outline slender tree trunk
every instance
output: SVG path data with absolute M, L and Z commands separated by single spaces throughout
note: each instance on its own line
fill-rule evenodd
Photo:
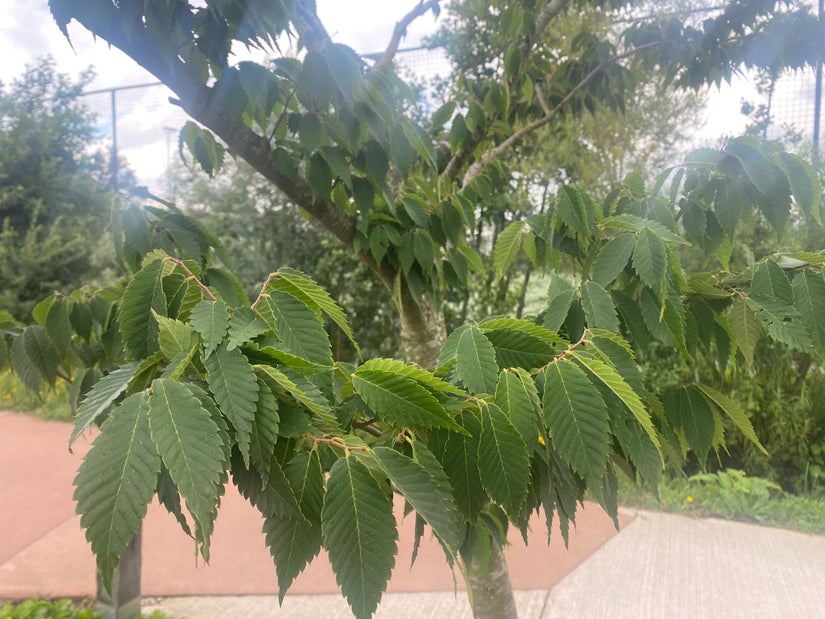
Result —
M 437 312 L 428 298 L 421 299 L 418 304 L 407 287 L 403 286 L 401 293 L 400 321 L 402 342 L 407 361 L 416 363 L 425 368 L 436 368 L 440 351 L 446 338 L 445 320 L 443 312 Z M 468 567 L 468 575 L 467 584 L 470 590 L 474 617 L 478 619 L 517 619 L 516 607 L 508 571 L 503 552 L 500 546 L 493 540 L 491 556 L 486 565 L 474 560 Z

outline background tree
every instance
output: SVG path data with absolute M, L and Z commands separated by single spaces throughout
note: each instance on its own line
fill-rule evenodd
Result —
M 475 226 L 475 205 L 510 183 L 500 159 L 528 134 L 591 109 L 595 101 L 617 108 L 639 79 L 626 63 L 644 71 L 659 70 L 686 87 L 721 79 L 740 63 L 803 63 L 812 37 L 797 36 L 776 47 L 777 27 L 788 24 L 771 1 L 730 5 L 696 30 L 672 19 L 634 23 L 617 46 L 584 33 L 574 55 L 548 73 L 547 50 L 537 44 L 548 24 L 577 3 L 494 3 L 509 42 L 499 51 L 497 69 L 460 108 L 449 101 L 422 127 L 404 114 L 412 97 L 390 64 L 406 24 L 439 3 L 422 1 L 400 22 L 385 55 L 370 67 L 352 51 L 331 41 L 309 2 L 257 3 L 124 3 L 51 1 L 59 26 L 75 17 L 94 33 L 123 50 L 172 88 L 184 109 L 212 132 L 191 123 L 182 138 L 209 173 L 221 166 L 224 148 L 215 135 L 367 263 L 394 296 L 407 361 L 370 360 L 358 368 L 332 365 L 318 315 L 324 312 L 344 330 L 342 314 L 311 281 L 292 271 L 275 272 L 251 304 L 228 275 L 208 265 L 209 252 L 193 246 L 189 263 L 157 252 L 131 258 L 136 271 L 106 324 L 123 336 L 126 360 L 84 398 L 75 432 L 80 432 L 125 392 L 100 443 L 120 446 L 122 433 L 141 436 L 132 452 L 99 448 L 80 472 L 77 496 L 95 549 L 103 575 L 109 575 L 151 495 L 171 477 L 194 520 L 194 534 L 204 554 L 227 469 L 270 521 L 271 545 L 298 537 L 278 533 L 300 527 L 304 559 L 323 542 L 353 610 L 359 616 L 373 613 L 393 563 L 396 529 L 385 488 L 395 487 L 443 542 L 448 559 L 463 567 L 477 616 L 504 616 L 516 612 L 500 547 L 507 521 L 525 527 L 524 516 L 538 505 L 568 523 L 586 487 L 615 515 L 615 474 L 610 457 L 621 454 L 653 484 L 665 449 L 681 436 L 703 461 L 715 443 L 718 410 L 728 412 L 750 434 L 748 421 L 723 395 L 693 385 L 675 390 L 662 407 L 639 387 L 630 350 L 620 337 L 614 302 L 634 343 L 650 331 L 655 338 L 684 352 L 685 295 L 720 296 L 719 315 L 742 310 L 752 326 L 758 311 L 772 337 L 787 339 L 788 298 L 777 310 L 778 263 L 742 277 L 759 291 L 682 284 L 682 274 L 670 245 L 683 242 L 673 230 L 671 204 L 631 178 L 601 205 L 573 186 L 560 187 L 551 210 L 508 226 L 499 237 L 497 263 L 505 268 L 517 248 L 553 264 L 562 256 L 578 266 L 583 286 L 559 289 L 539 322 L 485 322 L 456 331 L 447 343 L 442 304 L 449 283 L 462 284 L 479 261 L 465 233 Z M 733 192 L 768 212 L 780 228 L 792 195 L 813 213 L 808 174 L 802 164 L 744 142 L 688 163 L 693 174 L 670 185 L 692 196 L 692 221 L 736 223 L 742 213 L 725 198 L 691 193 L 699 186 Z M 271 49 L 280 36 L 294 35 L 305 55 L 276 58 L 271 66 L 229 62 L 233 42 Z M 41 331 L 32 326 L 11 346 L 16 368 L 51 370 L 36 363 Z M 101 472 L 120 469 L 134 481 L 134 507 L 119 513 L 119 492 Z M 287 420 L 272 450 L 275 405 Z M 197 432 L 198 447 L 171 429 L 181 423 Z M 94 507 L 86 500 L 100 491 L 115 499 Z M 62 304 L 52 300 L 45 315 L 63 316 Z M 354 517 L 372 539 L 351 535 Z M 810 28 L 803 12 L 792 17 L 797 28 Z M 637 299 L 646 309 L 641 323 L 631 307 Z M 467 2 L 480 17 L 491 3 Z M 286 583 L 300 562 L 282 568 Z M 106 461 L 103 453 L 118 453 L 119 465 Z M 274 550 L 276 562 L 295 555 Z M 331 473 L 325 487 L 319 465 Z M 198 389 L 205 377 L 210 394 Z
M 113 265 L 95 256 L 99 239 L 108 221 L 112 197 L 98 181 L 105 180 L 107 166 L 104 156 L 94 153 L 95 120 L 80 100 L 81 91 L 93 77 L 90 71 L 85 72 L 76 81 L 55 71 L 53 59 L 43 58 L 5 89 L 0 87 L 0 221 L 2 225 L 0 248 L 0 294 L 6 307 L 19 319 L 27 317 L 35 303 L 55 290 L 69 290 L 93 278 L 104 267 Z

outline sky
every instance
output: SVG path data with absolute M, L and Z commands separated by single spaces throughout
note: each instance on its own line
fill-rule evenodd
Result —
M 50 54 L 56 59 L 58 71 L 75 76 L 92 64 L 97 74 L 89 89 L 104 89 L 156 82 L 155 78 L 119 51 L 94 38 L 75 21 L 69 27 L 72 46 L 61 33 L 50 14 L 46 0 L 0 0 L 0 81 L 7 83 L 22 73 L 26 65 L 34 63 L 39 57 Z M 118 92 L 117 98 L 118 140 L 119 152 L 127 158 L 141 181 L 157 189 L 166 166 L 176 154 L 176 129 L 184 123 L 185 115 L 167 103 L 169 92 L 158 88 Z M 362 53 L 381 51 L 389 40 L 395 23 L 417 4 L 419 0 L 317 0 L 319 16 L 336 42 L 347 44 Z M 744 127 L 745 119 L 738 113 L 740 96 L 755 98 L 747 82 L 740 82 L 719 92 L 712 91 L 705 126 L 699 137 L 701 141 L 709 141 L 725 133 L 735 132 Z M 86 98 L 88 105 L 99 114 L 101 134 L 111 135 L 111 95 L 102 94 Z M 435 18 L 429 13 L 412 23 L 402 47 L 413 47 L 436 28 Z

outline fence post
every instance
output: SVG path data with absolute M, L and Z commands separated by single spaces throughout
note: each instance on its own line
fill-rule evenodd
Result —
M 111 596 L 103 585 L 100 573 L 97 574 L 97 597 L 96 610 L 101 613 L 102 619 L 132 619 L 139 616 L 141 611 L 141 544 L 142 530 L 138 530 L 137 534 L 124 551 L 121 557 L 119 565 L 113 575 Z

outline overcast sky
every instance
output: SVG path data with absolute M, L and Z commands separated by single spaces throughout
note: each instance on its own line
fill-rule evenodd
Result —
M 59 71 L 75 76 L 90 65 L 94 66 L 97 76 L 89 88 L 102 89 L 157 81 L 122 53 L 99 40 L 95 41 L 89 33 L 75 22 L 68 27 L 74 50 L 57 27 L 49 12 L 46 0 L 0 0 L 0 80 L 7 83 L 22 73 L 26 65 L 49 53 L 56 58 Z M 137 97 L 141 91 L 124 91 L 118 101 L 118 136 L 121 153 L 127 157 L 143 182 L 154 185 L 174 152 L 172 128 L 183 123 L 166 104 L 167 95 L 155 90 L 153 100 L 128 100 L 128 96 Z M 418 0 L 317 0 L 319 14 L 335 41 L 349 45 L 362 53 L 378 51 L 385 47 L 396 21 L 417 4 Z M 727 89 L 722 96 L 712 95 L 712 106 L 702 138 L 708 139 L 740 130 L 745 121 L 738 113 L 738 101 L 743 92 L 748 96 L 746 87 L 740 85 L 735 89 Z M 433 32 L 436 26 L 433 16 L 430 12 L 411 25 L 402 46 L 408 47 L 417 45 L 422 37 Z M 89 98 L 89 105 L 101 115 L 101 132 L 108 132 L 105 115 L 110 114 L 110 102 L 102 96 L 97 99 Z

